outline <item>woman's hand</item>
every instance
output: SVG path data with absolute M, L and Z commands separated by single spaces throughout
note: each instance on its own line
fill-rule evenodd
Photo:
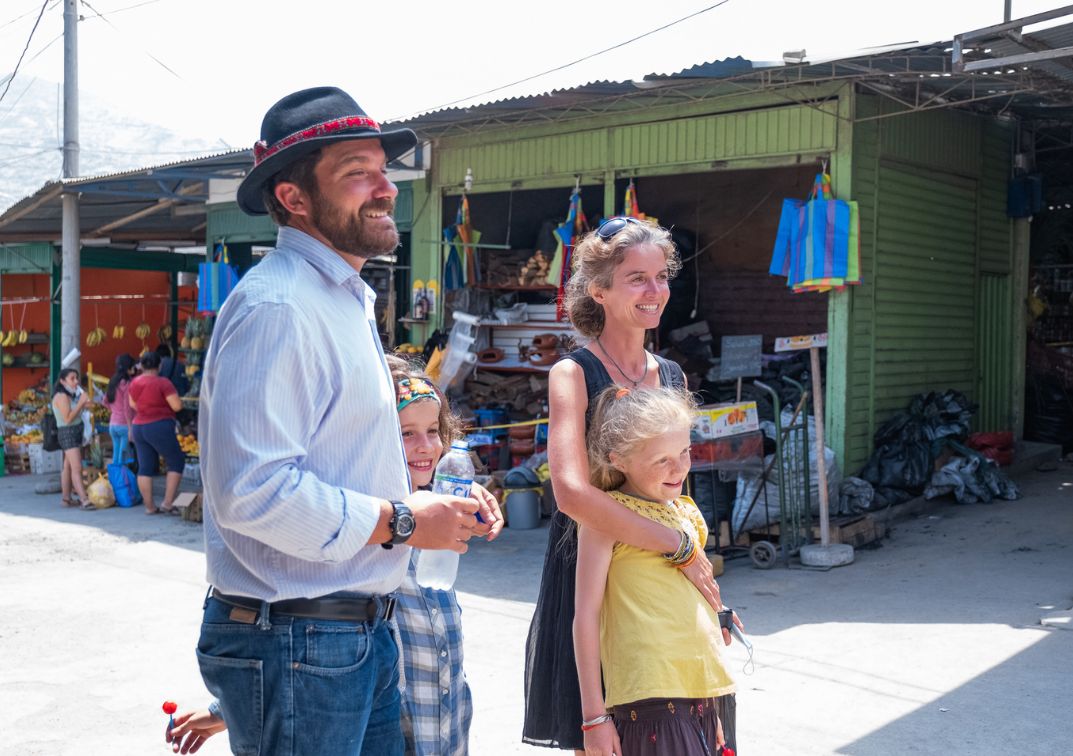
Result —
M 471 497 L 477 500 L 480 506 L 479 513 L 485 524 L 490 525 L 490 529 L 485 540 L 492 541 L 501 533 L 505 523 L 498 501 L 489 491 L 479 484 L 473 483 L 471 489 Z
M 621 756 L 622 751 L 617 730 L 613 721 L 610 720 L 584 732 L 585 756 Z
M 701 593 L 704 598 L 717 613 L 723 609 L 719 587 L 713 576 L 713 568 L 702 548 L 697 546 L 696 557 L 688 567 L 682 568 L 683 573 Z
M 173 752 L 183 754 L 196 753 L 208 738 L 227 729 L 227 725 L 222 718 L 214 715 L 206 709 L 196 711 L 179 713 L 174 718 L 174 725 L 166 728 L 166 741 L 172 745 Z

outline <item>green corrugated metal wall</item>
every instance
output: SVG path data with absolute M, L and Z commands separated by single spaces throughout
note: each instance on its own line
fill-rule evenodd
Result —
M 475 138 L 471 136 L 445 139 L 438 152 L 434 183 L 440 187 L 458 184 L 470 168 L 479 185 L 528 179 L 553 180 L 557 177 L 570 184 L 574 174 L 670 166 L 711 168 L 714 161 L 806 153 L 835 149 L 837 101 L 815 107 L 795 106 L 654 121 L 647 123 L 610 126 L 562 134 L 527 136 L 508 130 Z
M 874 311 L 874 413 L 882 418 L 905 407 L 914 395 L 931 390 L 952 388 L 972 394 L 975 388 L 975 309 L 976 183 L 953 175 L 881 162 L 879 173 L 879 201 L 876 228 L 876 259 Z
M 1009 132 L 990 121 L 957 112 L 942 111 L 859 122 L 853 126 L 853 190 L 861 211 L 861 253 L 865 282 L 851 291 L 851 340 L 846 397 L 846 469 L 854 472 L 869 457 L 875 428 L 921 391 L 954 388 L 965 392 L 981 405 L 973 427 L 984 430 L 1009 427 L 1012 390 L 1013 295 L 1010 289 L 1011 225 L 1005 214 L 1006 175 L 1009 163 Z M 893 112 L 894 105 L 874 97 L 861 96 L 856 107 L 858 119 Z

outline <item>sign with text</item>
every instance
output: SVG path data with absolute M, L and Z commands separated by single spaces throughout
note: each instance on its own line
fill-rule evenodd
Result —
M 721 342 L 720 380 L 726 380 L 747 377 L 759 377 L 762 373 L 762 335 L 738 335 L 736 336 L 723 336 Z
M 802 350 L 814 348 L 823 348 L 827 347 L 828 339 L 828 333 L 826 333 L 812 335 L 777 338 L 775 342 L 775 351 L 778 352 Z

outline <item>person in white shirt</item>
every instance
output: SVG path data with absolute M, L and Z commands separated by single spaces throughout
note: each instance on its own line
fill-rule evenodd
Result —
M 197 652 L 203 680 L 218 700 L 235 754 L 402 754 L 396 647 L 387 625 L 412 547 L 465 551 L 469 537 L 486 535 L 500 513 L 483 489 L 471 500 L 410 491 L 393 386 L 375 326 L 373 292 L 358 276 L 367 258 L 394 251 L 399 237 L 391 215 L 397 190 L 385 175 L 387 162 L 414 147 L 417 137 L 409 130 L 382 131 L 347 93 L 322 86 L 290 94 L 268 109 L 254 150 L 255 164 L 238 189 L 238 203 L 247 214 L 270 214 L 280 227 L 277 247 L 239 281 L 220 311 L 205 361 L 199 414 L 209 592 Z

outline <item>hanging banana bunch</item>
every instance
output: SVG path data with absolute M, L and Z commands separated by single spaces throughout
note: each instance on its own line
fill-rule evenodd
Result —
M 25 318 L 27 309 L 27 305 L 24 302 L 20 318 L 17 339 L 17 344 L 25 344 L 28 340 L 28 331 L 24 329 Z
M 87 347 L 96 347 L 103 343 L 107 337 L 107 333 L 99 324 L 99 314 L 97 304 L 94 305 L 95 327 L 86 335 L 86 343 Z
M 135 330 L 135 335 L 143 341 L 143 347 L 144 345 L 144 340 L 150 336 L 152 329 L 146 319 L 145 307 L 143 303 L 142 308 L 142 318 Z

